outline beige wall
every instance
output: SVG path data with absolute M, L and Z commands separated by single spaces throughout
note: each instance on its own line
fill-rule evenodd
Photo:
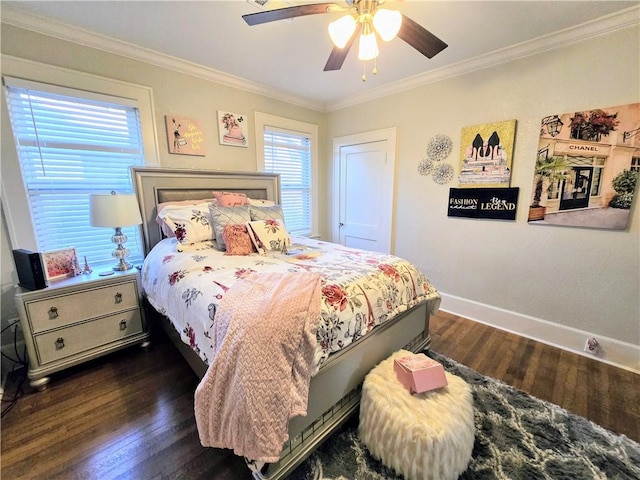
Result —
M 630 229 L 624 232 L 527 225 L 526 217 L 541 118 L 549 114 L 639 102 L 639 32 L 637 27 L 376 100 L 325 114 L 106 53 L 2 25 L 2 53 L 153 87 L 162 166 L 242 170 L 255 170 L 254 141 L 248 149 L 218 146 L 214 112 L 219 109 L 250 114 L 255 110 L 320 125 L 321 186 L 320 203 L 324 207 L 332 196 L 332 137 L 396 126 L 398 138 L 394 236 L 394 252 L 415 262 L 445 295 L 444 309 L 448 298 L 460 298 L 517 314 L 639 345 L 640 240 L 637 200 Z M 511 186 L 521 188 L 516 222 L 448 218 L 446 214 L 449 185 L 441 186 L 416 172 L 430 137 L 441 132 L 453 138 L 454 150 L 448 160 L 457 168 L 460 132 L 463 126 L 512 119 L 518 120 Z M 164 116 L 167 112 L 202 119 L 209 139 L 207 157 L 191 157 L 167 154 Z M 5 223 L 3 216 L 1 253 L 2 322 L 16 316 L 11 293 L 16 280 Z M 321 210 L 321 233 L 326 236 L 334 223 L 329 206 Z
M 256 171 L 256 163 L 253 112 L 258 111 L 318 125 L 320 138 L 324 139 L 325 123 L 325 114 L 198 78 L 70 43 L 8 25 L 2 23 L 1 36 L 1 50 L 4 54 L 146 86 L 152 87 L 161 166 L 167 167 L 243 171 Z M 207 139 L 207 155 L 203 157 L 168 154 L 164 114 L 173 114 L 201 120 Z M 2 214 L 1 256 L 2 326 L 18 315 L 13 302 L 13 289 L 18 280 L 15 271 L 11 252 L 12 248 L 22 248 L 10 245 L 5 218 Z M 218 145 L 217 113 L 218 109 L 247 114 L 249 122 L 249 148 L 242 148 Z M 13 143 L 3 107 L 3 142 Z M 325 197 L 322 191 L 319 200 L 321 219 L 325 216 Z M 326 157 L 323 140 L 318 147 L 321 160 Z M 326 182 L 323 167 L 320 171 L 319 183 L 323 186 Z M 324 221 L 320 221 L 321 235 Z
M 637 27 L 526 58 L 330 113 L 327 119 L 327 151 L 331 151 L 331 137 L 396 126 L 398 134 L 396 203 L 394 233 L 395 253 L 415 262 L 442 293 L 482 304 L 640 345 L 640 242 L 637 198 L 629 231 L 607 231 L 527 224 L 527 215 L 541 119 L 548 115 L 576 110 L 621 105 L 640 101 L 639 31 Z M 512 186 L 520 188 L 516 222 L 447 218 L 448 187 L 457 187 L 456 181 L 442 187 L 416 171 L 418 164 L 424 156 L 428 140 L 436 134 L 445 134 L 453 138 L 454 148 L 448 160 L 458 169 L 461 127 L 513 119 L 518 120 L 513 161 Z M 441 306 L 447 310 L 447 297 Z

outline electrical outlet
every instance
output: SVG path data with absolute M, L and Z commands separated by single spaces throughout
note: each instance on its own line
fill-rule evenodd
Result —
M 595 354 L 593 355 L 597 354 L 599 347 L 599 343 L 596 338 L 591 337 L 587 339 L 585 344 L 584 351 L 588 353 Z

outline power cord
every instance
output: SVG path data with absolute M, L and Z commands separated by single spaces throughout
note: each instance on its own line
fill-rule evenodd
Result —
M 0 335 L 10 328 L 14 327 L 14 345 L 15 359 L 1 351 L 0 354 L 5 358 L 14 364 L 7 378 L 11 378 L 15 386 L 15 391 L 11 399 L 5 399 L 3 393 L 2 404 L 8 403 L 8 405 L 3 407 L 0 416 L 0 418 L 4 417 L 17 403 L 24 393 L 23 388 L 24 383 L 27 377 L 28 358 L 25 345 L 22 355 L 18 352 L 17 339 L 18 324 L 19 320 L 16 320 L 0 330 Z

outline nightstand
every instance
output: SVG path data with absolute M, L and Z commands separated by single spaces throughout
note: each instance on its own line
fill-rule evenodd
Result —
M 149 344 L 149 333 L 141 308 L 141 290 L 138 270 L 134 268 L 124 272 L 116 272 L 108 276 L 101 276 L 96 272 L 49 282 L 49 286 L 45 289 L 30 291 L 18 286 L 15 297 L 29 358 L 28 376 L 32 387 L 38 390 L 44 390 L 49 382 L 49 374 L 95 358 L 119 349 L 138 343 L 145 349 Z

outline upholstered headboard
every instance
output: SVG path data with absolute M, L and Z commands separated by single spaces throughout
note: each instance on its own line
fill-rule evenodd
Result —
M 131 172 L 134 188 L 139 204 L 143 220 L 142 229 L 144 241 L 145 255 L 149 252 L 151 248 L 163 238 L 161 230 L 156 221 L 158 203 L 170 201 L 212 198 L 212 190 L 244 193 L 251 198 L 272 200 L 280 204 L 280 175 L 255 172 L 229 172 L 204 170 L 177 169 L 142 167 L 132 167 Z

